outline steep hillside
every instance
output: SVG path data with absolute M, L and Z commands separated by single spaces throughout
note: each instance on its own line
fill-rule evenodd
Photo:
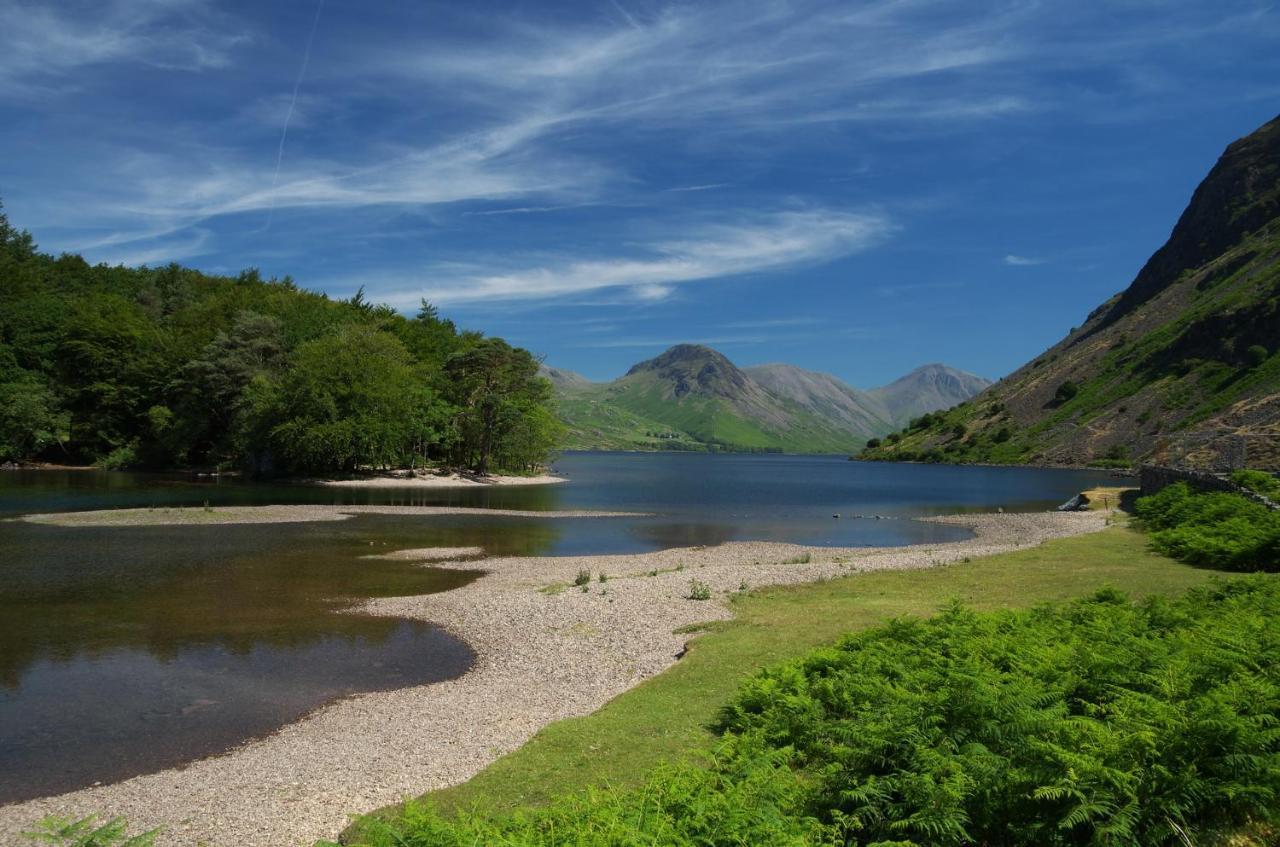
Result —
M 697 345 L 678 345 L 657 357 L 634 365 L 622 378 L 607 384 L 584 383 L 548 374 L 556 384 L 560 415 L 569 430 L 568 449 L 687 450 L 718 449 L 799 452 L 847 452 L 861 448 L 868 438 L 892 430 L 893 412 L 868 393 L 850 387 L 834 377 L 785 365 L 768 365 L 742 370 L 716 350 Z
M 969 402 L 943 414 L 929 416 L 863 453 L 866 458 L 972 462 L 1126 465 L 1139 459 L 1209 467 L 1234 466 L 1280 467 L 1280 203 L 1280 117 L 1229 147 L 1197 190 L 1166 243 L 1149 260 L 1130 287 L 1091 313 L 1084 324 L 1040 356 Z

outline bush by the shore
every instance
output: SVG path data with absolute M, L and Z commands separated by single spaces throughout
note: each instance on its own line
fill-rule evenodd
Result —
M 1176 601 L 1153 599 L 1137 604 L 1106 590 L 1087 600 L 1024 612 L 976 613 L 957 606 L 930 620 L 899 620 L 753 677 L 722 714 L 723 743 L 707 767 L 675 766 L 658 769 L 637 791 L 602 790 L 563 798 L 547 807 L 493 815 L 477 811 L 445 817 L 426 805 L 411 805 L 401 817 L 365 826 L 361 837 L 372 847 L 480 844 L 527 845 L 732 845 L 749 844 L 958 845 L 1212 844 L 1243 826 L 1268 826 L 1280 805 L 1280 630 L 1280 581 L 1258 576 L 1197 590 Z
M 1190 564 L 1234 571 L 1280 571 L 1280 513 L 1237 494 L 1195 491 L 1185 483 L 1178 483 L 1167 487 L 1157 494 L 1139 499 L 1136 504 L 1136 513 L 1149 533 L 1153 547 L 1161 553 Z

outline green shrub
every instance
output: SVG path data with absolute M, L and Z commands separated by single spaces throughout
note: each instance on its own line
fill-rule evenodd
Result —
M 1137 515 L 1150 534 L 1152 546 L 1161 553 L 1191 564 L 1233 571 L 1280 571 L 1280 514 L 1237 494 L 1217 492 L 1197 492 L 1183 482 L 1167 487 L 1155 495 L 1138 499 L 1135 506 Z
M 1258 343 L 1247 348 L 1246 353 L 1246 360 L 1251 367 L 1257 367 L 1261 365 L 1266 361 L 1270 354 L 1266 347 Z
M 1059 403 L 1066 403 L 1079 394 L 1079 386 L 1072 381 L 1068 380 L 1060 384 L 1056 390 L 1054 400 Z
M 139 462 L 136 444 L 129 444 L 114 449 L 96 463 L 99 468 L 106 470 L 121 470 L 136 466 Z
M 1003 426 L 992 437 L 993 442 L 998 444 L 1008 442 L 1012 437 L 1012 430 L 1007 426 Z
M 813 782 L 807 811 L 845 831 L 848 844 L 894 840 L 933 845 L 987 845 L 1175 844 L 1174 824 L 1191 833 L 1273 817 L 1280 797 L 1280 734 L 1273 728 L 1280 703 L 1280 587 L 1274 579 L 1258 578 L 1195 592 L 1180 602 L 1152 601 L 1136 606 L 1109 590 L 1086 602 L 1019 613 L 976 614 L 956 606 L 928 622 L 898 621 L 754 678 L 725 712 L 723 725 L 739 749 L 790 749 Z
M 711 599 L 711 591 L 710 587 L 707 583 L 697 579 L 690 579 L 689 584 L 688 599 L 700 601 L 705 601 Z
M 1136 604 L 1108 589 L 1085 601 L 1018 612 L 976 613 L 956 605 L 931 620 L 898 620 L 754 676 L 721 714 L 722 744 L 704 769 L 686 764 L 657 768 L 636 791 L 595 790 L 559 799 L 548 806 L 495 815 L 469 810 L 448 819 L 427 806 L 412 803 L 398 819 L 369 821 L 362 833 L 371 847 L 650 845 L 722 847 L 748 844 L 943 847 L 978 844 L 1024 847 L 1209 844 L 1214 834 L 1277 821 L 1280 811 L 1280 579 L 1258 576 L 1196 590 L 1178 601 L 1155 599 Z
M 127 835 L 127 822 L 122 818 L 114 818 L 102 823 L 93 815 L 78 819 L 72 819 L 53 816 L 43 819 L 33 831 L 26 833 L 27 837 L 36 842 L 64 847 L 152 847 L 160 830 L 153 830 L 132 836 Z
M 591 574 L 589 570 L 585 569 L 580 569 L 575 578 L 574 583 L 575 586 L 585 586 L 589 584 L 591 580 Z
M 869 449 L 873 449 L 877 448 L 881 446 L 881 440 L 878 438 L 872 438 L 867 441 L 865 446 Z
M 1280 480 L 1270 474 L 1263 471 L 1251 470 L 1240 470 L 1233 473 L 1231 478 L 1234 483 L 1271 499 L 1280 499 Z

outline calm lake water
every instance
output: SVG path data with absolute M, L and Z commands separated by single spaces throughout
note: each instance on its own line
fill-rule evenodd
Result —
M 361 557 L 378 551 L 435 546 L 480 546 L 491 556 L 630 552 L 758 538 L 821 545 L 896 545 L 966 538 L 964 529 L 912 521 L 910 517 L 970 510 L 1049 508 L 1110 477 L 1098 472 L 854 463 L 839 457 L 584 453 L 562 456 L 554 466 L 571 480 L 563 485 L 450 490 L 334 489 L 108 472 L 0 472 L 0 518 L 36 512 L 165 505 L 315 503 L 380 503 L 471 506 L 533 510 L 598 509 L 650 512 L 643 518 L 538 519 L 497 516 L 419 517 L 361 515 L 348 521 L 250 526 L 69 528 L 0 521 L 0 804 L 165 768 L 224 750 L 297 719 L 319 705 L 352 693 L 414 685 L 459 676 L 474 658 L 465 643 L 426 624 L 338 612 L 356 599 L 446 591 L 476 578 L 475 571 L 449 571 Z

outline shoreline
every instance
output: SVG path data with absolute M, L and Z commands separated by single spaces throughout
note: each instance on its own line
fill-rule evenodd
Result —
M 425 516 L 473 515 L 552 519 L 634 517 L 646 517 L 647 513 L 616 511 L 572 510 L 546 511 L 443 506 L 351 505 L 326 505 L 301 504 L 295 505 L 183 507 L 107 509 L 72 512 L 34 513 L 6 519 L 45 525 L 68 527 L 151 526 L 296 523 L 346 520 L 363 514 Z
M 392 472 L 383 474 L 348 478 L 322 478 L 298 480 L 298 484 L 326 487 L 359 488 L 460 488 L 560 484 L 568 481 L 565 477 L 547 473 L 528 476 L 520 476 L 493 474 L 483 476 L 456 472 L 444 474 L 429 473 L 424 475 L 414 472 Z
M 464 781 L 553 721 L 591 713 L 622 692 L 672 666 L 692 636 L 674 632 L 685 626 L 733 617 L 721 600 L 747 582 L 752 588 L 801 583 L 869 571 L 929 568 L 1040 544 L 1048 539 L 1103 530 L 1107 512 L 1070 513 L 976 514 L 925 519 L 974 528 L 975 538 L 957 542 L 884 548 L 828 548 L 764 542 L 736 542 L 716 547 L 679 548 L 641 554 L 495 558 L 479 564 L 486 573 L 470 585 L 444 593 L 367 601 L 349 612 L 425 620 L 463 638 L 477 654 L 471 671 L 452 681 L 356 696 L 331 704 L 267 737 L 186 766 L 53 797 L 0 807 L 0 835 L 15 835 L 47 814 L 125 816 L 135 829 L 164 825 L 160 845 L 206 842 L 211 847 L 304 845 L 337 834 L 351 816 Z M 707 583 L 715 601 L 687 599 L 690 578 Z M 586 593 L 569 585 L 581 568 L 594 577 Z M 436 567 L 477 568 L 473 561 L 437 563 Z M 610 575 L 607 584 L 595 581 L 601 571 Z

